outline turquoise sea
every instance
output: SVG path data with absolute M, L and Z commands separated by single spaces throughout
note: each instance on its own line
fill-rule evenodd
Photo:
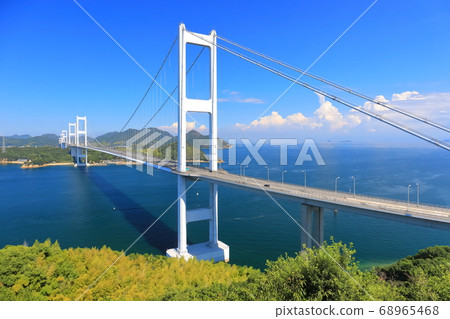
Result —
M 19 165 L 2 165 L 0 169 L 0 247 L 42 241 L 48 238 L 59 241 L 61 247 L 100 247 L 105 245 L 117 250 L 124 250 L 165 211 L 163 216 L 128 252 L 164 254 L 165 250 L 176 246 L 176 204 L 167 209 L 176 199 L 176 177 L 167 172 L 155 171 L 153 176 L 125 166 L 91 167 L 84 169 L 67 166 L 58 166 L 35 169 L 21 169 Z M 280 180 L 283 170 L 285 182 L 304 184 L 304 169 L 307 173 L 307 185 L 334 189 L 335 179 L 339 175 L 338 188 L 342 191 L 350 191 L 353 187 L 352 175 L 356 177 L 356 193 L 407 200 L 407 185 L 412 185 L 410 191 L 411 203 L 417 200 L 416 183 L 420 183 L 420 202 L 450 207 L 450 153 L 440 149 L 420 148 L 390 148 L 324 144 L 318 146 L 326 165 L 322 167 L 308 161 L 301 166 L 293 165 L 300 149 L 288 148 L 288 165 L 279 165 L 279 148 L 264 146 L 260 152 L 270 168 L 270 179 Z M 267 259 L 272 260 L 286 253 L 293 255 L 299 248 L 300 232 L 297 225 L 266 195 L 219 186 L 219 239 L 230 246 L 230 263 L 263 268 Z M 450 245 L 450 232 L 342 212 L 325 211 L 325 237 L 353 244 L 357 251 L 356 256 L 362 268 L 389 263 L 431 245 Z M 188 207 L 200 207 L 207 204 L 207 184 L 199 181 L 188 193 Z M 207 222 L 200 222 L 188 225 L 188 239 L 190 243 L 207 241 Z M 267 178 L 267 168 L 257 165 L 253 160 L 246 169 L 246 175 Z M 299 219 L 300 208 L 298 203 L 279 199 L 280 204 L 294 217 Z M 237 162 L 242 161 L 247 154 L 245 148 L 237 146 Z M 239 174 L 239 166 L 228 166 L 225 162 L 221 167 Z

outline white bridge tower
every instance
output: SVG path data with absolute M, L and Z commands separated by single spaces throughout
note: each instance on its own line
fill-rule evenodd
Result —
M 68 143 L 71 147 L 71 154 L 75 159 L 75 164 L 78 168 L 78 166 L 88 166 L 88 160 L 87 149 L 85 148 L 88 144 L 87 143 L 87 116 L 81 117 L 77 115 L 75 123 L 69 123 L 68 139 Z
M 68 133 L 67 144 L 70 146 L 74 146 L 76 143 L 76 123 L 69 123 L 68 126 Z
M 64 149 L 67 148 L 67 130 L 62 130 L 62 132 L 59 138 L 59 141 L 60 147 Z
M 217 171 L 218 158 L 217 147 L 217 76 L 216 43 L 216 34 L 214 30 L 208 35 L 194 33 L 187 30 L 184 24 L 180 24 L 179 29 L 179 104 L 178 127 L 178 169 L 180 173 L 186 172 L 186 148 L 187 112 L 209 113 L 209 145 L 210 149 L 209 166 L 210 171 Z M 229 261 L 229 247 L 218 240 L 218 185 L 213 183 L 209 183 L 209 206 L 205 208 L 187 209 L 186 196 L 188 177 L 178 174 L 178 247 L 166 251 L 167 256 L 188 259 L 192 257 L 203 260 Z M 206 100 L 186 98 L 186 47 L 188 43 L 205 47 L 210 49 L 210 97 Z M 187 245 L 187 223 L 203 220 L 209 220 L 209 242 L 192 245 Z

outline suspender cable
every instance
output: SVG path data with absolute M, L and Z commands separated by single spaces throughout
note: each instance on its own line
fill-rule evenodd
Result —
M 314 92 L 329 98 L 337 102 L 347 106 L 355 110 L 378 120 L 403 131 L 444 149 L 450 152 L 450 145 L 444 142 L 407 127 L 394 121 L 385 118 L 381 115 L 364 109 L 336 96 L 302 81 L 300 81 L 280 71 L 263 64 L 219 44 L 215 44 L 216 46 L 236 56 L 260 67 L 310 90 Z M 214 45 L 213 43 L 204 38 L 192 33 L 192 34 Z
M 145 129 L 147 126 L 156 116 L 162 109 L 167 103 L 172 96 L 179 87 L 180 86 L 176 86 L 172 91 L 165 101 L 163 103 L 155 113 L 143 127 L 142 129 Z M 198 60 L 205 49 L 203 46 L 201 50 L 188 69 L 186 73 L 188 74 L 197 61 Z
M 420 116 L 413 114 L 402 109 L 380 101 L 348 88 L 332 82 L 320 77 L 288 64 L 276 59 L 234 42 L 219 36 L 216 36 L 220 39 L 237 47 L 266 59 L 297 72 L 314 79 L 356 96 L 394 111 L 437 128 L 450 133 L 450 128 L 446 127 L 442 125 Z
M 151 89 L 166 62 L 174 46 L 178 39 L 178 35 L 177 35 L 170 48 L 158 71 L 157 72 L 148 88 L 132 114 L 120 131 L 121 132 L 122 132 L 132 119 L 138 110 L 145 99 L 147 95 Z

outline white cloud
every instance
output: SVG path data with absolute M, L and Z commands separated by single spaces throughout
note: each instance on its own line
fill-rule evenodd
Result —
M 375 139 L 386 140 L 393 142 L 402 140 L 408 135 L 388 125 L 352 109 L 341 113 L 338 108 L 331 101 L 327 101 L 323 96 L 319 96 L 319 105 L 310 117 L 300 113 L 296 113 L 288 115 L 283 115 L 275 111 L 253 122 L 249 125 L 237 123 L 234 127 L 239 132 L 245 131 L 249 134 L 259 135 L 264 134 L 292 134 L 296 132 L 306 131 L 311 135 L 327 138 L 348 138 L 355 140 Z M 436 122 L 448 127 L 450 126 L 450 93 L 432 93 L 422 94 L 416 91 L 408 91 L 401 93 L 396 93 L 389 97 L 379 95 L 375 99 Z M 421 122 L 417 121 L 372 102 L 366 102 L 360 107 L 407 126 L 439 139 L 446 137 L 441 137 L 440 133 Z
M 252 122 L 248 125 L 238 123 L 234 126 L 242 130 L 247 130 L 251 128 L 270 129 L 270 128 L 289 129 L 289 130 L 302 128 L 315 129 L 326 126 L 333 131 L 335 130 L 357 126 L 362 122 L 358 115 L 351 114 L 345 117 L 340 113 L 338 109 L 334 106 L 321 95 L 317 95 L 319 96 L 320 107 L 315 110 L 312 117 L 307 117 L 301 113 L 292 114 L 285 117 L 274 111 L 270 114 Z
M 394 93 L 391 97 L 391 101 L 383 97 L 378 100 L 405 111 L 448 127 L 450 126 L 450 93 L 433 93 L 421 94 L 416 91 L 407 91 L 402 93 Z M 445 135 L 441 132 L 426 124 L 374 103 L 366 102 L 363 108 L 382 116 L 383 118 L 391 120 L 404 126 L 438 139 L 446 139 Z M 366 132 L 376 132 L 375 136 L 390 136 L 390 138 L 397 141 L 407 135 L 388 125 L 377 120 L 364 115 L 360 115 L 364 122 L 361 126 L 361 133 Z
M 256 127 L 258 126 L 263 127 L 280 126 L 286 124 L 287 120 L 282 117 L 278 112 L 273 111 L 270 115 L 262 117 L 260 119 L 252 121 L 251 125 Z
M 256 98 L 246 98 L 242 99 L 237 99 L 236 102 L 241 103 L 247 103 L 258 104 L 262 104 L 265 102 L 260 99 Z
M 450 109 L 450 93 L 431 93 L 427 94 L 421 94 L 417 96 L 403 100 L 396 100 L 395 105 L 400 107 L 403 109 L 415 114 L 442 122 L 443 121 L 445 122 L 449 120 L 448 112 Z
M 415 100 L 420 100 L 425 99 L 416 91 L 405 91 L 405 92 L 398 94 L 393 94 L 392 97 L 392 101 L 396 101 Z
M 375 112 L 380 112 L 386 110 L 386 108 L 378 104 L 372 102 L 366 101 L 363 106 L 364 109 Z M 384 103 L 389 103 L 389 99 L 388 101 L 383 95 L 379 95 L 375 97 L 375 99 L 376 101 Z M 358 112 L 354 110 L 352 110 L 355 112 Z
M 200 125 L 200 127 L 196 128 L 196 123 L 194 122 L 187 122 L 186 131 L 187 132 L 188 132 L 192 130 L 196 130 L 200 132 L 201 133 L 205 133 L 209 130 L 208 129 L 205 125 Z M 175 122 L 169 126 L 162 126 L 158 127 L 158 129 L 166 131 L 174 135 L 177 135 L 178 133 L 178 124 L 179 123 Z
M 296 114 L 289 115 L 287 116 L 287 120 L 290 125 L 294 126 L 298 126 L 309 127 L 313 129 L 316 128 L 323 126 L 323 124 L 315 121 L 311 118 L 309 118 L 305 117 L 302 113 L 294 113 Z
M 359 114 L 350 114 L 346 116 L 339 112 L 338 108 L 334 107 L 331 102 L 325 100 L 324 96 L 319 95 L 319 99 L 321 106 L 313 113 L 321 119 L 328 123 L 330 130 L 338 130 L 342 128 L 346 129 L 357 126 L 361 124 L 361 118 Z
M 335 106 L 333 106 L 331 102 L 325 100 L 324 96 L 318 94 L 321 106 L 313 113 L 317 118 L 323 122 L 327 123 L 332 131 L 340 129 L 344 127 L 356 126 L 360 124 L 361 120 L 358 115 L 350 115 L 345 118 L 344 117 Z
M 237 91 L 233 91 L 223 90 L 222 92 L 229 95 L 227 96 L 229 97 L 219 98 L 218 97 L 218 102 L 232 102 L 241 103 L 258 104 L 262 104 L 265 102 L 264 101 L 258 98 L 254 98 L 252 97 L 248 98 L 244 98 L 240 97 L 240 93 Z
M 390 101 L 382 96 L 377 96 L 377 100 L 399 108 L 413 114 L 433 120 L 444 124 L 450 122 L 450 93 L 437 93 L 421 94 L 416 91 L 405 91 L 407 92 L 393 94 Z M 413 121 L 413 120 L 389 109 L 371 102 L 364 102 L 364 109 L 368 110 L 387 117 L 404 123 Z

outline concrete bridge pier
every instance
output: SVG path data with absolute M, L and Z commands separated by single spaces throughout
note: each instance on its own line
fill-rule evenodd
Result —
M 187 177 L 178 175 L 178 191 L 179 195 L 178 206 L 178 248 L 174 248 L 166 250 L 166 255 L 169 257 L 185 258 L 186 260 L 194 257 L 200 260 L 229 261 L 229 246 L 218 240 L 218 185 L 210 182 L 209 187 L 209 206 L 206 208 L 186 209 L 186 183 Z M 201 221 L 203 220 L 209 220 L 209 241 L 207 242 L 191 245 L 187 245 L 187 223 Z
M 73 157 L 75 162 L 75 166 L 80 167 L 88 166 L 87 159 L 87 150 L 83 148 L 77 147 L 71 147 L 70 151 L 71 153 L 72 158 Z
M 304 244 L 308 248 L 316 247 L 322 245 L 324 240 L 324 208 L 305 204 L 302 204 L 301 209 L 301 225 L 303 229 L 301 229 L 301 244 L 302 250 Z

